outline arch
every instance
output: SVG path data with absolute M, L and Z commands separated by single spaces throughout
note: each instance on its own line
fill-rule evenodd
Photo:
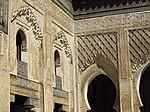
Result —
M 16 40 L 17 54 L 16 54 L 18 62 L 19 61 L 23 61 L 27 62 L 28 61 L 24 58 L 27 58 L 27 41 L 26 36 L 23 30 L 21 29 L 20 28 L 17 32 L 16 36 Z
M 150 97 L 149 99 L 150 93 L 150 85 L 149 87 L 150 81 L 150 64 L 148 64 L 142 72 L 140 79 L 139 88 L 139 92 L 141 103 L 143 104 L 142 107 L 141 109 L 140 107 L 141 111 L 141 112 L 145 112 L 150 111 Z
M 88 87 L 87 98 L 88 96 L 88 101 L 92 111 L 95 112 L 101 112 L 99 111 L 105 112 L 103 111 L 108 112 L 115 112 L 115 109 L 113 107 L 116 101 L 116 88 L 113 82 L 108 76 L 103 74 L 100 74 L 97 76 L 89 83 Z
M 27 5 L 22 7 L 18 10 L 14 12 L 16 13 L 14 13 L 12 18 L 11 21 L 12 22 L 18 17 L 25 16 L 25 17 L 31 28 L 34 35 L 35 35 L 35 39 L 37 43 L 41 45 L 42 43 L 43 36 L 42 33 L 41 29 L 38 23 L 36 18 L 31 9 L 30 6 Z
M 104 72 L 101 68 L 97 67 L 97 65 L 95 64 L 93 64 L 90 66 L 84 71 L 80 74 L 80 85 L 81 97 L 80 101 L 81 103 L 81 110 L 84 111 L 88 111 L 86 110 L 91 109 L 89 104 L 88 101 L 87 95 L 88 87 L 88 86 L 93 79 L 100 74 L 103 74 L 109 77 L 113 82 L 114 83 L 117 90 L 117 98 L 115 104 L 115 106 L 114 107 L 119 110 L 119 101 L 118 94 L 119 96 L 118 91 L 119 91 L 118 89 L 118 85 L 119 87 L 118 82 L 117 75 L 109 75 L 105 73 L 107 72 Z
M 147 62 L 137 69 L 135 73 L 133 74 L 136 76 L 135 79 L 136 90 L 138 98 L 140 105 L 141 106 L 143 106 L 143 104 L 140 97 L 139 86 L 140 88 L 140 80 L 142 75 L 148 66 L 150 66 L 150 61 L 147 61 Z

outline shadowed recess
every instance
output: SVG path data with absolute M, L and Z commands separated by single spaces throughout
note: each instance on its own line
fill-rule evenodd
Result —
M 105 75 L 101 75 L 103 74 L 99 75 L 93 79 L 88 88 L 88 93 L 87 93 L 89 104 L 91 108 L 90 112 L 116 112 L 116 111 L 113 107 L 115 103 L 116 99 L 116 89 L 114 84 L 110 78 Z

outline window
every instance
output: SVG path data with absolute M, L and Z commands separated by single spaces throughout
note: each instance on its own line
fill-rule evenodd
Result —
M 60 67 L 60 56 L 58 51 L 56 50 L 54 54 L 55 66 L 56 67 Z
M 17 33 L 16 38 L 16 49 L 17 47 L 16 51 L 17 49 L 17 55 L 16 53 L 17 59 L 18 61 L 22 61 L 27 62 L 27 43 L 25 35 L 23 31 L 21 30 L 20 29 Z
M 60 59 L 60 55 L 58 51 L 56 50 L 54 54 L 55 68 L 55 72 L 56 84 L 56 88 L 61 90 L 62 88 L 62 78 L 61 74 L 62 76 L 61 68 Z
M 8 27 L 8 0 L 0 0 L 0 30 L 1 30 L 7 33 Z
M 28 58 L 27 51 L 27 44 L 26 37 L 23 31 L 21 30 L 20 29 L 17 33 L 16 38 L 16 51 L 17 65 L 17 75 L 21 77 L 27 78 L 28 76 L 28 67 L 27 60 L 28 62 L 27 58 L 28 60 L 27 56 Z

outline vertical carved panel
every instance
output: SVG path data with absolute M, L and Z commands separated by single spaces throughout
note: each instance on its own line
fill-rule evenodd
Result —
M 119 44 L 118 48 L 119 52 L 118 50 L 119 57 L 118 55 L 119 59 L 118 58 L 119 63 L 119 73 L 122 79 L 126 79 L 129 78 L 129 70 L 128 72 L 129 64 L 129 55 L 128 50 L 129 52 L 129 46 L 127 34 L 127 30 L 123 28 L 121 28 L 119 32 L 119 39 L 118 40 Z
M 62 78 L 58 76 L 56 76 L 56 87 L 57 89 L 62 90 Z
M 130 106 L 131 102 L 131 98 L 128 94 L 124 94 L 122 97 L 121 101 L 122 107 L 122 112 L 131 112 L 131 104 Z
M 28 78 L 28 64 L 22 61 L 18 61 L 17 64 L 17 75 L 21 77 Z

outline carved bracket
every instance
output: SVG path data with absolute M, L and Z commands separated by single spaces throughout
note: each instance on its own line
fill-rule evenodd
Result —
M 19 9 L 20 10 L 15 11 L 15 13 L 14 13 L 12 18 L 11 21 L 12 22 L 18 17 L 25 16 L 26 19 L 30 26 L 32 30 L 34 35 L 35 35 L 35 40 L 36 38 L 37 43 L 41 45 L 42 43 L 42 37 L 43 39 L 41 28 L 40 29 L 38 22 L 37 24 L 37 20 L 32 11 L 30 7 L 31 6 L 26 5 L 28 6 L 24 6 Z
M 53 42 L 59 41 L 62 46 L 64 49 L 65 53 L 67 57 L 72 58 L 72 52 L 67 39 L 63 31 L 59 31 L 61 32 L 58 32 L 56 36 L 54 37 L 54 41 Z

